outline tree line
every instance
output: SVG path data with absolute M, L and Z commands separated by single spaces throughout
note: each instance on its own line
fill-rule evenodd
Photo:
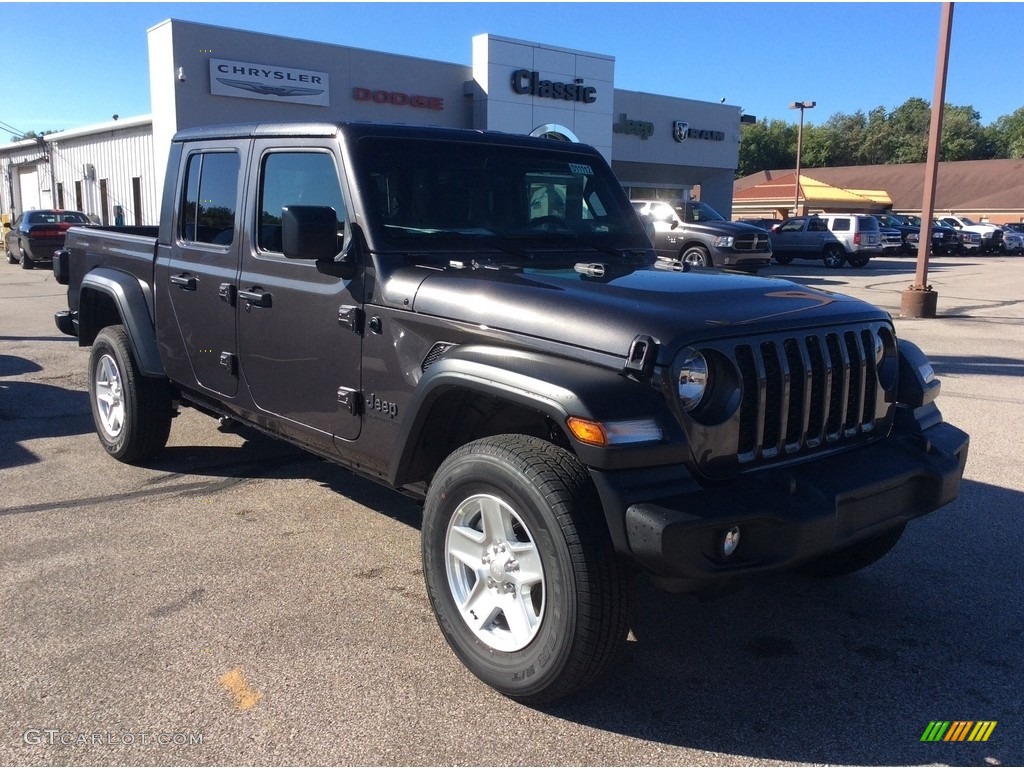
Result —
M 859 111 L 851 115 L 836 113 L 823 124 L 804 124 L 801 157 L 802 168 L 926 162 L 931 112 L 929 102 L 915 96 L 890 112 L 880 105 L 867 113 Z M 946 104 L 944 109 L 940 156 L 941 161 L 1024 158 L 1024 107 L 1001 117 L 989 126 L 982 126 L 979 113 L 971 107 Z M 799 126 L 775 118 L 763 122 L 742 125 L 737 178 L 764 170 L 795 168 Z

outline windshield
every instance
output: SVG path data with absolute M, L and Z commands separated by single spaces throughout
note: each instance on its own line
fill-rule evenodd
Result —
M 963 223 L 964 225 L 968 226 L 972 226 L 976 225 L 976 222 L 967 217 L 960 217 L 960 219 Z
M 364 200 L 375 244 L 417 255 L 467 250 L 477 253 L 488 250 L 521 257 L 538 251 L 597 250 L 617 254 L 618 249 L 648 247 L 639 219 L 614 176 L 591 155 L 572 150 L 572 145 L 530 148 L 499 144 L 370 136 L 359 140 L 354 161 L 362 190 L 367 190 Z
M 710 206 L 701 202 L 688 202 L 676 207 L 677 212 L 686 223 L 695 223 L 707 221 L 723 221 L 726 219 Z
M 27 224 L 45 224 L 68 223 L 76 224 L 85 223 L 89 223 L 88 218 L 82 213 L 70 211 L 36 211 L 27 214 Z

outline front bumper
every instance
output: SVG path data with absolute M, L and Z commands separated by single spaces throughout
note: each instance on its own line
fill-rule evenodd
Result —
M 811 460 L 806 463 L 751 473 L 724 484 L 702 488 L 695 484 L 673 495 L 648 501 L 631 501 L 619 496 L 624 505 L 623 536 L 628 556 L 649 574 L 671 583 L 671 589 L 697 593 L 719 591 L 758 574 L 785 570 L 940 508 L 957 497 L 970 443 L 967 434 L 941 420 L 926 429 L 898 434 L 851 451 Z M 606 475 L 596 481 L 606 506 L 616 495 L 616 488 L 642 486 L 634 481 L 621 486 Z M 722 555 L 723 536 L 738 526 L 741 542 L 729 557 Z

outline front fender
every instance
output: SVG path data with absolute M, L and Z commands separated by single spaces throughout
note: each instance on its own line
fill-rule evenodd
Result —
M 565 431 L 574 452 L 585 465 L 601 469 L 620 469 L 683 463 L 690 459 L 686 438 L 658 390 L 648 380 L 638 380 L 613 371 L 576 361 L 538 353 L 479 345 L 454 347 L 441 359 L 429 367 L 413 393 L 407 411 L 410 415 L 400 426 L 390 464 L 392 484 L 400 486 L 408 481 L 407 474 L 430 418 L 431 410 L 440 398 L 455 391 L 486 395 L 543 414 Z M 599 447 L 579 442 L 566 427 L 566 420 L 571 416 L 602 422 L 653 418 L 662 429 L 663 437 L 660 442 L 612 447 Z
M 81 282 L 79 306 L 79 339 L 82 346 L 90 345 L 102 328 L 110 324 L 110 316 L 100 309 L 106 299 L 112 302 L 128 334 L 137 364 L 143 375 L 157 377 L 165 375 L 157 344 L 152 309 L 151 293 L 149 287 L 132 275 L 115 269 L 100 267 L 87 273 Z

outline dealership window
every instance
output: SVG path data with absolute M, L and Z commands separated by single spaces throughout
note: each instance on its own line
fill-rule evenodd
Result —
M 99 182 L 100 202 L 101 208 L 101 221 L 103 225 L 110 225 L 109 214 L 108 187 L 108 179 L 101 179 Z
M 274 152 L 266 155 L 263 161 L 259 191 L 260 208 L 259 231 L 257 236 L 258 246 L 261 251 L 282 252 L 281 232 L 282 212 L 285 207 L 298 205 L 328 207 L 335 211 L 339 233 L 343 232 L 346 215 L 337 170 L 332 155 L 324 152 Z
M 64 196 L 64 190 L 63 183 L 58 182 L 56 186 L 57 208 L 61 210 L 65 209 Z
M 220 245 L 232 244 L 237 203 L 237 192 L 239 169 L 239 156 L 233 152 L 208 152 L 194 154 L 189 158 L 186 170 L 184 197 L 179 218 L 179 235 L 184 241 Z
M 132 182 L 133 203 L 134 211 L 134 225 L 141 226 L 143 222 L 142 217 L 142 190 L 140 177 L 133 177 Z
M 75 208 L 80 211 L 84 211 L 83 198 L 83 190 L 81 181 L 75 181 L 74 185 L 75 191 Z

